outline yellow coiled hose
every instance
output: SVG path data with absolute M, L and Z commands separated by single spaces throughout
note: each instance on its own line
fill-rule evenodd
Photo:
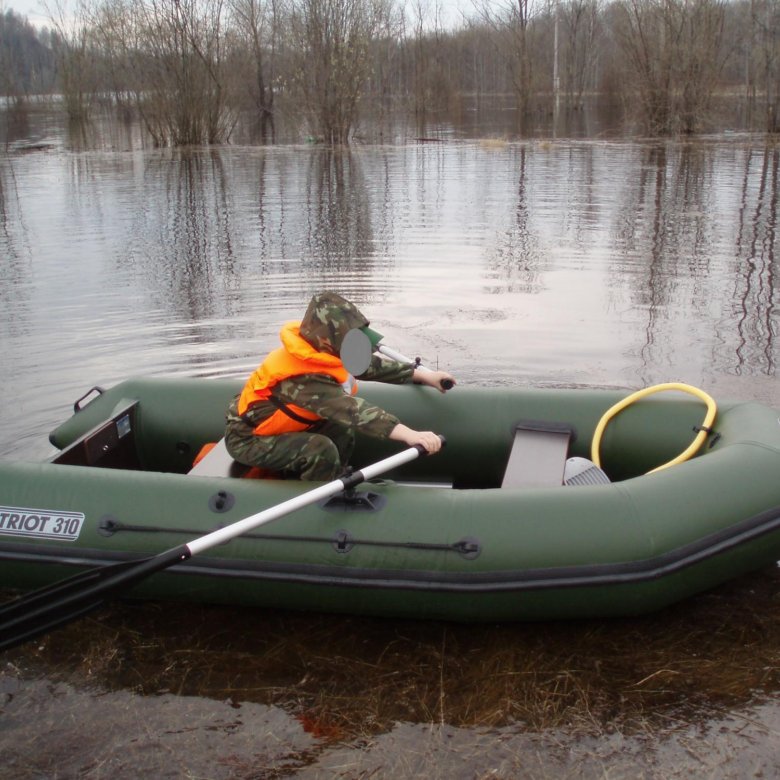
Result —
M 716 403 L 710 395 L 695 387 L 681 383 L 664 383 L 645 388 L 633 393 L 610 408 L 601 418 L 594 432 L 591 448 L 591 459 L 597 466 L 601 466 L 599 449 L 604 430 L 611 419 L 624 409 L 636 401 L 658 392 L 672 390 L 682 391 L 698 397 L 706 404 L 707 410 L 704 420 L 695 438 L 688 448 L 675 458 L 664 464 L 653 469 L 647 473 L 654 473 L 685 461 L 694 455 L 699 449 L 705 440 L 713 424 L 717 411 Z

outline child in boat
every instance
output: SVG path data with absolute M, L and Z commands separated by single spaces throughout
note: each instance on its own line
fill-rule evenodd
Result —
M 430 431 L 417 431 L 403 424 L 397 417 L 357 396 L 357 382 L 345 367 L 344 362 L 363 380 L 399 384 L 411 381 L 431 386 L 443 392 L 456 382 L 448 372 L 421 369 L 371 353 L 379 336 L 368 327 L 369 321 L 353 304 L 334 292 L 324 292 L 313 297 L 301 322 L 286 322 L 280 333 L 282 346 L 269 354 L 252 375 L 228 408 L 225 441 L 228 452 L 238 462 L 279 472 L 306 480 L 333 480 L 342 473 L 351 456 L 357 431 L 373 437 L 387 438 L 412 446 L 420 444 L 431 454 L 441 448 L 440 436 Z M 373 339 L 365 352 L 368 367 L 355 369 L 342 350 L 345 340 L 353 343 Z

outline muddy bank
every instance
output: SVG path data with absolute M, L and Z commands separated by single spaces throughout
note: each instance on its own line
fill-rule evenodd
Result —
M 664 725 L 626 733 L 613 729 L 588 734 L 568 727 L 527 732 L 521 723 L 497 728 L 460 728 L 448 725 L 400 722 L 373 736 L 334 739 L 307 731 L 300 719 L 277 707 L 248 703 L 242 705 L 164 694 L 150 701 L 126 691 L 109 694 L 45 680 L 9 682 L 14 678 L 6 676 L 3 682 L 4 697 L 14 699 L 3 708 L 2 758 L 7 778 L 135 778 L 145 776 L 168 778 L 359 778 L 657 778 L 708 777 L 727 778 L 773 777 L 780 765 L 780 715 L 774 702 L 712 714 L 696 724 L 670 717 Z M 23 721 L 35 722 L 34 734 Z
M 148 772 L 161 777 L 257 778 L 288 777 L 593 777 L 772 776 L 780 766 L 780 682 L 780 574 L 773 568 L 648 618 L 602 622 L 471 626 L 374 620 L 251 610 L 152 604 L 118 604 L 4 656 L 1 682 L 0 761 L 14 777 L 134 777 Z

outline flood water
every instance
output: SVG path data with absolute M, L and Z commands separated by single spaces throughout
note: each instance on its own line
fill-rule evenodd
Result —
M 300 316 L 312 292 L 334 288 L 355 301 L 396 349 L 452 371 L 463 384 L 626 388 L 676 380 L 696 385 L 719 397 L 754 399 L 780 408 L 778 361 L 780 147 L 741 133 L 681 142 L 553 137 L 525 140 L 494 132 L 444 133 L 441 141 L 362 145 L 336 152 L 304 144 L 169 151 L 145 148 L 136 127 L 116 128 L 76 144 L 56 118 L 41 110 L 0 152 L 0 460 L 42 460 L 52 453 L 47 436 L 92 385 L 110 385 L 129 375 L 245 376 L 276 342 L 279 323 Z M 162 604 L 118 605 L 0 658 L 0 775 L 17 778 L 190 777 L 204 778 L 771 777 L 780 773 L 780 579 L 772 569 L 644 619 L 529 625 L 462 626 Z

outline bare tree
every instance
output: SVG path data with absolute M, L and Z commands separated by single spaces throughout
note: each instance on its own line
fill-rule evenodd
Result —
M 531 106 L 532 97 L 535 92 L 532 50 L 532 42 L 534 6 L 532 0 L 506 0 L 496 3 L 489 0 L 474 0 L 478 13 L 484 22 L 493 29 L 497 48 L 508 63 L 512 77 L 514 91 L 521 114 L 525 114 Z
M 273 124 L 275 91 L 275 84 L 277 76 L 277 54 L 280 25 L 279 0 L 230 0 L 236 34 L 247 54 L 251 76 L 246 84 L 259 120 L 261 136 L 265 139 L 273 135 Z
M 763 112 L 766 132 L 774 134 L 780 133 L 780 0 L 750 0 L 750 41 L 748 66 L 749 70 L 749 85 L 751 97 L 755 101 L 760 94 L 763 98 Z
M 85 122 L 89 117 L 97 91 L 98 84 L 97 77 L 98 68 L 94 59 L 93 30 L 90 9 L 85 0 L 80 0 L 74 9 L 69 9 L 63 0 L 56 0 L 53 5 L 44 4 L 55 34 L 52 40 L 57 59 L 59 81 L 67 114 L 73 122 Z
M 578 108 L 582 106 L 584 93 L 594 82 L 601 29 L 600 10 L 601 0 L 569 0 L 561 5 L 560 11 L 565 32 L 564 63 L 564 89 L 569 106 Z
M 225 72 L 226 57 L 224 29 L 226 11 L 223 0 L 131 0 L 133 38 L 126 49 L 134 75 L 136 100 L 143 119 L 156 144 L 183 145 L 205 143 L 221 143 L 229 138 L 236 120 L 231 104 Z
M 646 131 L 653 134 L 668 135 L 677 132 L 692 133 L 697 129 L 710 103 L 725 56 L 722 46 L 724 0 L 620 0 L 614 30 L 619 46 L 627 60 L 629 80 L 627 84 L 629 98 L 636 98 L 639 117 Z
M 132 16 L 127 0 L 107 0 L 103 4 L 97 7 L 92 15 L 93 37 L 93 44 L 96 57 L 101 63 L 106 87 L 113 95 L 114 102 L 121 116 L 129 118 L 133 110 L 132 89 L 133 83 L 129 45 L 134 36 L 131 28 Z
M 433 7 L 425 0 L 416 0 L 411 5 L 411 25 L 413 32 L 410 52 L 412 60 L 412 94 L 414 114 L 420 131 L 424 126 L 428 112 L 432 110 L 439 110 L 447 106 L 454 90 L 447 71 L 455 64 L 447 56 L 446 40 L 449 38 L 444 31 L 441 20 L 442 10 L 439 0 L 435 0 Z
M 771 132 L 780 132 L 780 0 L 471 0 L 475 12 L 458 27 L 441 20 L 449 0 L 407 0 L 404 10 L 392 0 L 51 0 L 53 31 L 47 39 L 58 55 L 59 78 L 66 109 L 75 120 L 87 117 L 97 96 L 108 94 L 125 113 L 137 110 L 156 145 L 227 142 L 239 114 L 246 111 L 257 120 L 262 139 L 274 138 L 276 116 L 307 123 L 307 132 L 329 144 L 344 144 L 355 136 L 361 114 L 369 107 L 381 122 L 385 108 L 397 101 L 411 109 L 421 127 L 431 111 L 456 107 L 460 95 L 512 94 L 522 122 L 534 107 L 549 108 L 550 94 L 563 95 L 571 107 L 582 107 L 586 93 L 597 88 L 622 95 L 647 134 L 698 133 L 709 119 L 717 90 L 743 88 L 751 119 Z M 7 51 L 0 46 L 0 79 L 8 93 L 19 88 Z
M 342 144 L 348 142 L 358 120 L 359 100 L 370 72 L 370 49 L 372 42 L 388 28 L 390 17 L 390 6 L 388 0 L 298 0 L 290 15 L 290 39 L 295 63 L 291 77 L 306 117 L 315 136 L 329 144 Z
M 721 0 L 690 0 L 684 4 L 686 10 L 680 55 L 676 111 L 679 121 L 679 127 L 682 132 L 688 134 L 696 132 L 708 114 L 723 66 L 730 53 L 722 47 L 725 2 Z

